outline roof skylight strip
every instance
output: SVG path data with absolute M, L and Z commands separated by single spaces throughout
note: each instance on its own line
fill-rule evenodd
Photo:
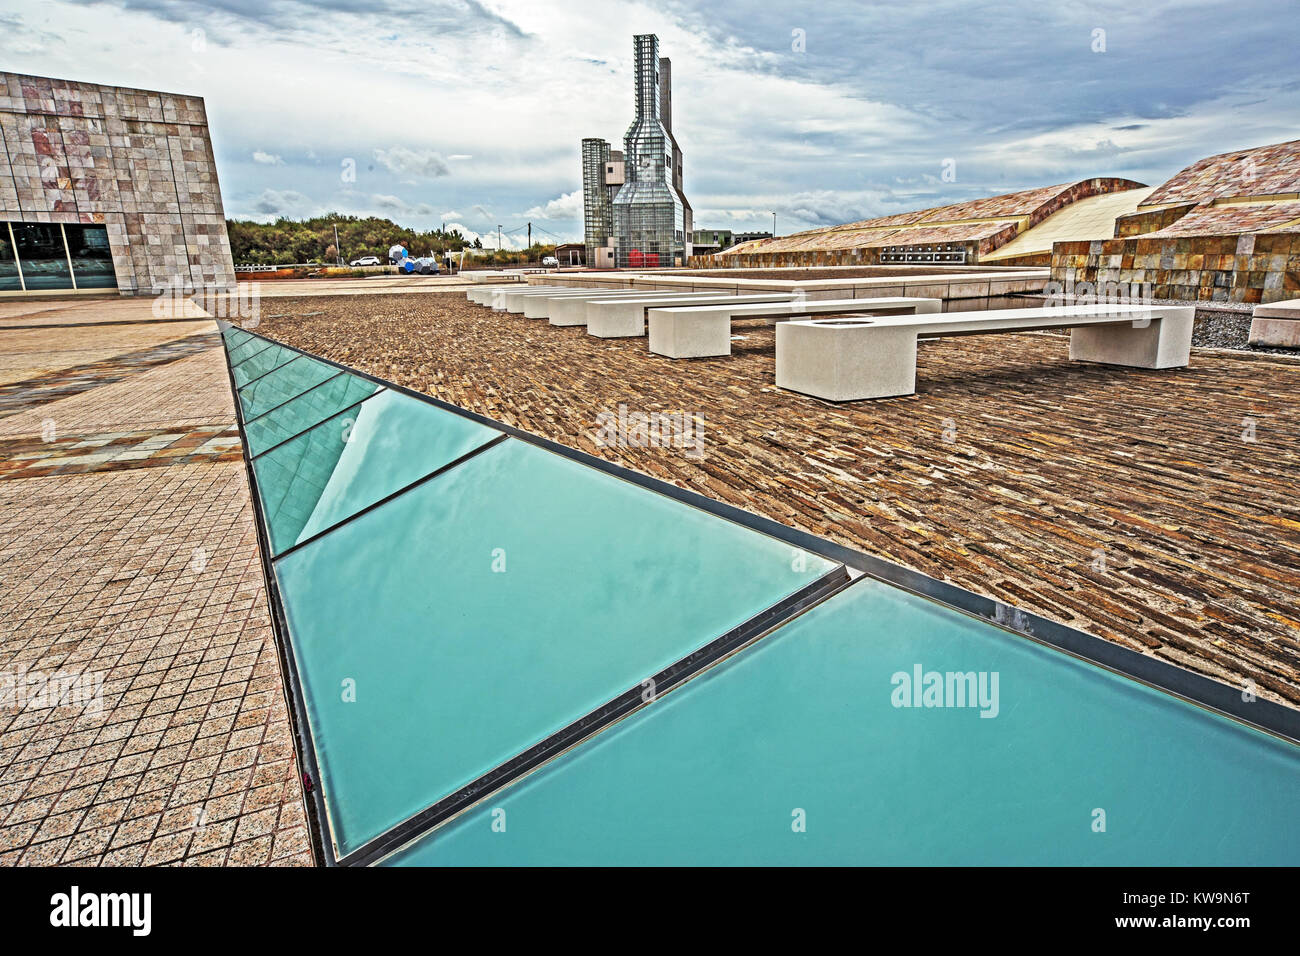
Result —
M 326 421 L 337 416 L 353 410 L 364 403 L 382 394 L 386 390 L 382 388 L 361 398 L 342 408 L 330 412 L 323 418 L 313 422 L 262 450 L 253 453 L 252 458 L 258 458 L 305 434 Z M 341 376 L 333 376 L 281 405 L 263 414 L 260 418 L 282 408 L 291 402 L 296 401 L 338 379 Z
M 290 350 L 278 345 L 252 356 L 231 370 L 240 391 L 301 357 Z M 261 357 L 271 355 L 273 349 L 279 350 L 271 358 L 283 359 L 274 364 L 246 378 L 241 381 L 241 373 L 250 368 L 250 363 L 254 363 Z
M 848 571 L 841 565 L 690 654 L 635 685 L 511 759 L 336 861 L 341 866 L 369 866 L 410 842 L 426 834 L 473 805 L 507 787 L 638 710 L 655 705 L 671 691 L 757 641 L 780 626 L 852 583 Z M 648 702 L 644 696 L 647 684 L 656 690 Z
M 330 365 L 307 358 L 307 363 L 293 369 L 295 363 L 303 362 L 305 356 L 295 355 L 291 359 L 238 388 L 239 407 L 246 412 L 251 406 L 252 412 L 247 419 L 256 419 L 295 399 L 341 374 L 335 371 L 330 375 L 305 382 L 285 382 L 285 393 L 279 395 L 273 390 L 270 400 L 274 403 L 265 407 L 260 407 L 259 387 L 284 377 L 292 371 L 315 372 L 318 366 L 323 371 L 331 371 Z M 272 380 L 273 375 L 278 377 Z
M 454 460 L 443 465 L 386 495 L 381 499 L 365 506 L 345 518 L 274 554 L 273 561 L 277 562 L 306 546 L 378 508 L 411 490 L 445 473 L 495 446 L 508 438 L 506 434 L 500 434 L 483 444 L 472 449 Z
M 1036 641 L 1126 675 L 1270 733 L 1300 742 L 1300 711 L 1261 697 L 1243 705 L 1240 689 L 1053 620 L 864 552 L 661 480 L 425 394 L 284 343 L 275 343 L 348 373 L 499 430 L 514 437 L 681 502 L 830 559 L 875 578 L 979 618 L 993 621 Z
M 511 426 L 319 356 L 312 357 L 335 368 L 491 427 L 517 438 L 691 506 L 865 572 L 869 576 L 978 619 L 993 622 L 1032 641 L 1105 668 L 1252 727 L 1294 742 L 1300 742 L 1300 712 L 1260 697 L 1243 704 L 1240 689 L 993 599 L 927 576 L 913 570 L 672 485 Z M 290 700 L 303 764 L 319 781 L 319 766 L 307 724 L 303 698 L 286 621 L 259 511 L 258 532 L 264 541 L 263 558 L 278 642 L 288 664 L 285 675 L 290 684 Z M 311 798 L 320 825 L 328 818 L 321 786 L 314 789 Z M 342 861 L 334 859 L 326 835 L 320 845 L 327 863 L 354 862 L 355 854 Z M 291 346 L 285 346 L 304 356 L 310 354 Z M 322 830 L 313 830 L 321 842 Z
M 249 359 L 278 344 L 268 340 L 251 338 L 234 346 L 226 345 L 229 358 L 232 360 L 232 367 L 238 367 Z M 238 358 L 234 358 L 236 351 L 240 353 Z

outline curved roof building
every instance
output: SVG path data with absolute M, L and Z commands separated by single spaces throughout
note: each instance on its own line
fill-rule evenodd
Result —
M 720 254 L 727 265 L 799 265 L 947 263 L 1047 264 L 1054 239 L 1074 235 L 1081 229 L 1095 237 L 1099 218 L 1105 219 L 1103 236 L 1110 234 L 1115 218 L 1134 211 L 1148 190 L 1140 183 L 1120 178 L 1095 178 L 1000 195 L 797 233 L 783 237 L 741 244 Z M 1018 244 L 1015 256 L 998 255 L 1007 245 Z M 1087 208 L 1086 215 L 1069 215 Z

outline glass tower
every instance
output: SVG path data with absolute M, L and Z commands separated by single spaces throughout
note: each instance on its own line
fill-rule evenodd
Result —
M 634 36 L 636 110 L 634 119 L 624 138 L 625 182 L 613 200 L 613 211 L 616 263 L 619 267 L 646 268 L 671 266 L 685 254 L 685 205 L 675 184 L 674 144 L 661 119 L 660 64 L 657 35 Z
M 598 138 L 584 138 L 582 143 L 584 215 L 584 243 L 586 247 L 586 260 L 588 264 L 597 264 L 597 250 L 606 245 L 610 237 L 614 235 L 612 198 L 606 183 L 606 167 L 610 157 L 609 142 Z

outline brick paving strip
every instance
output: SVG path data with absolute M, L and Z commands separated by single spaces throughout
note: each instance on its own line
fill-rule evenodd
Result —
M 50 371 L 0 390 L 0 413 L 21 426 L 0 438 L 0 694 L 0 865 L 313 865 L 313 860 L 277 652 L 275 648 L 246 476 L 219 336 L 209 332 Z M 56 341 L 46 361 L 75 363 L 77 350 L 104 343 L 103 332 L 84 323 L 66 323 L 66 341 Z M 50 442 L 40 439 L 38 414 L 58 426 Z M 132 306 L 113 302 L 107 308 L 130 323 Z M 0 332 L 0 358 L 14 348 Z M 148 317 L 149 302 L 133 306 Z
M 0 480 L 62 475 L 220 461 L 242 461 L 242 447 L 237 427 L 213 425 L 181 431 L 157 428 L 127 433 L 105 433 L 59 437 L 49 442 L 27 438 L 0 440 Z
M 98 361 L 56 370 L 49 373 L 22 381 L 0 385 L 0 417 L 19 413 L 36 405 L 52 402 L 122 380 L 134 373 L 219 347 L 221 338 L 215 332 L 189 337 Z M 84 329 L 86 326 L 71 326 L 70 329 Z M 43 326 L 42 328 L 66 328 L 62 326 Z

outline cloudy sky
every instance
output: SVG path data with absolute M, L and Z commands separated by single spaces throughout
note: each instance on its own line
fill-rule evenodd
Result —
M 776 212 L 779 233 L 1096 175 L 1124 176 L 1154 184 L 1206 154 L 1300 137 L 1300 8 L 1291 0 L 1159 0 L 1110 2 L 823 0 L 817 4 L 599 0 L 322 0 L 0 0 L 0 69 L 197 94 L 206 99 L 228 216 L 260 219 L 331 212 L 383 215 L 414 228 L 454 224 L 494 245 L 497 224 L 510 232 L 505 245 L 523 244 L 523 223 L 532 220 L 535 238 L 581 238 L 580 138 L 598 135 L 618 144 L 632 117 L 631 36 L 654 31 L 673 63 L 675 132 L 683 149 L 686 190 L 701 228 L 768 229 Z

